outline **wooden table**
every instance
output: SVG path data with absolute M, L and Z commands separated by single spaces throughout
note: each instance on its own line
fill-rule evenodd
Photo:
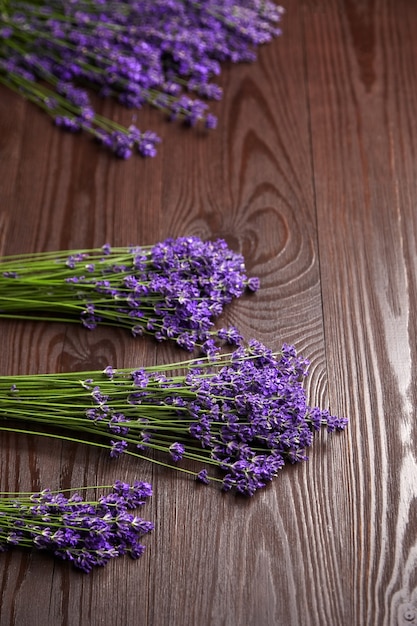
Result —
M 193 481 L 126 457 L 113 462 L 106 453 L 71 443 L 14 434 L 1 435 L 0 476 L 2 490 L 56 488 L 109 483 L 116 478 L 150 480 L 155 494 L 141 512 L 155 523 L 155 532 L 145 538 L 147 553 L 138 561 L 120 558 L 87 576 L 43 553 L 12 550 L 0 556 L 0 625 L 37 626 L 135 625 L 164 626 L 400 626 L 417 623 L 417 342 L 417 4 L 411 0 L 287 0 L 283 36 L 261 50 L 256 64 L 225 67 L 220 79 L 225 98 L 212 107 L 220 120 L 217 130 L 207 134 L 168 123 L 154 110 L 138 113 L 138 127 L 155 129 L 164 140 L 156 159 L 115 160 L 88 139 L 59 132 L 42 113 L 2 87 L 0 93 L 0 254 L 136 243 L 151 244 L 170 236 L 221 237 L 244 255 L 249 273 L 261 277 L 261 290 L 228 306 L 222 321 L 240 326 L 246 338 L 255 337 L 277 350 L 287 341 L 312 361 L 307 390 L 309 401 L 351 419 L 347 432 L 329 437 L 324 432 L 316 438 L 307 463 L 286 467 L 269 487 L 247 500 L 196 485 Z M 0 374 L 31 373 L 162 363 L 184 356 L 173 346 L 132 338 L 125 331 L 100 328 L 93 332 L 59 323 L 25 323 L 12 320 L 1 322 Z M 106 101 L 101 111 L 128 125 L 134 114 Z

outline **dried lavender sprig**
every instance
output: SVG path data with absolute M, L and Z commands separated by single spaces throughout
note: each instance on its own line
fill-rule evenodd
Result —
M 107 495 L 102 495 L 96 500 L 84 500 L 79 494 L 80 489 L 55 492 L 46 489 L 39 492 L 20 493 L 0 492 L 0 552 L 16 546 L 47 551 L 57 557 L 70 562 L 77 568 L 87 573 L 97 566 L 105 566 L 112 558 L 127 555 L 137 560 L 143 553 L 146 547 L 141 543 L 142 537 L 153 529 L 154 524 L 128 512 L 143 505 L 152 494 L 152 489 L 149 483 L 136 481 L 131 485 L 117 480 Z M 101 490 L 110 487 L 96 487 Z
M 173 463 L 186 459 L 203 463 L 203 468 L 194 475 L 203 482 L 220 480 L 224 490 L 234 489 L 242 494 L 251 495 L 271 481 L 286 462 L 293 463 L 307 459 L 306 450 L 312 443 L 314 432 L 325 426 L 329 432 L 345 429 L 348 420 L 333 416 L 326 410 L 308 406 L 302 383 L 307 374 L 308 362 L 297 354 L 293 346 L 284 345 L 280 353 L 274 353 L 256 340 L 251 340 L 247 346 L 241 346 L 232 352 L 159 367 L 150 367 L 133 370 L 106 368 L 104 372 L 73 373 L 12 377 L 0 377 L 0 416 L 34 424 L 41 434 L 48 434 L 50 428 L 77 433 L 77 441 L 84 440 L 92 446 L 99 436 L 99 446 L 104 448 L 106 440 L 112 457 L 116 458 L 123 453 L 164 464 L 147 453 L 152 450 L 166 453 Z M 220 469 L 221 479 L 215 471 Z M 179 464 L 173 467 L 184 470 Z
M 247 277 L 243 256 L 229 249 L 224 240 L 204 241 L 196 237 L 181 237 L 160 242 L 152 246 L 112 248 L 107 244 L 101 248 L 85 250 L 50 252 L 0 258 L 0 317 L 32 319 L 57 319 L 70 322 L 80 322 L 90 330 L 101 324 L 126 327 L 135 335 L 151 334 L 159 341 L 171 339 L 190 352 L 198 345 L 206 354 L 215 351 L 220 343 L 238 344 L 242 338 L 235 329 L 213 330 L 214 321 L 233 298 L 241 296 L 245 290 L 254 291 L 259 287 L 259 280 Z

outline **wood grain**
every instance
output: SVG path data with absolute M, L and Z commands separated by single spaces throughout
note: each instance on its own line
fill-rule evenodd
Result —
M 410 28 L 417 15 L 411 3 L 372 2 L 363 4 L 345 1 L 343 12 L 334 10 L 308 21 L 311 35 L 308 40 L 309 88 L 313 158 L 315 171 L 319 241 L 330 393 L 336 402 L 335 408 L 353 415 L 350 432 L 353 455 L 345 477 L 350 489 L 346 518 L 338 521 L 341 533 L 352 538 L 346 543 L 345 564 L 338 571 L 342 581 L 349 577 L 352 594 L 348 607 L 354 623 L 403 624 L 402 604 L 410 600 L 415 583 L 415 474 L 416 468 L 415 427 L 416 407 L 415 370 L 416 221 L 415 204 L 415 120 L 412 112 L 417 96 L 415 77 L 410 69 L 414 46 Z
M 256 337 L 277 350 L 284 341 L 292 343 L 311 361 L 307 390 L 310 402 L 351 418 L 346 434 L 317 436 L 306 464 L 286 468 L 269 488 L 250 499 L 237 498 L 133 459 L 110 460 L 98 451 L 68 442 L 1 433 L 0 480 L 1 489 L 39 489 L 111 483 L 115 478 L 150 480 L 155 494 L 142 512 L 156 527 L 139 562 L 121 559 L 85 577 L 44 554 L 16 550 L 0 555 L 0 625 L 9 626 L 61 625 L 234 626 L 403 626 L 417 623 L 417 378 L 417 215 L 417 94 L 416 55 L 417 5 L 409 0 L 288 0 L 283 37 L 261 49 L 256 64 L 225 67 L 220 79 L 225 98 L 213 106 L 220 125 L 214 133 L 199 132 L 166 122 L 154 111 L 139 112 L 138 126 L 157 130 L 164 142 L 155 160 L 115 161 L 87 139 L 58 132 L 43 114 L 0 86 L 0 254 L 115 244 L 153 243 L 169 236 L 223 237 L 236 250 L 244 254 L 250 274 L 261 277 L 261 291 L 231 304 L 220 321 L 237 324 L 247 338 Z M 168 362 L 182 357 L 174 346 L 133 339 L 123 331 L 100 328 L 91 333 L 75 325 L 10 321 L 0 324 L 0 374 L 74 370 Z M 134 114 L 106 101 L 101 111 L 126 124 Z

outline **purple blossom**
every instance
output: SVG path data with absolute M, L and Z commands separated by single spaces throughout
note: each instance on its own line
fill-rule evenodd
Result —
M 143 505 L 152 494 L 152 488 L 148 483 L 136 481 L 131 485 L 117 481 L 109 494 L 101 496 L 98 501 L 85 502 L 79 494 L 75 493 L 68 498 L 64 494 L 44 490 L 40 493 L 24 494 L 15 494 L 12 498 L 5 494 L 0 494 L 0 552 L 15 546 L 29 547 L 48 552 L 59 558 L 70 562 L 77 568 L 89 574 L 95 566 L 104 566 L 111 559 L 126 554 L 135 559 L 142 555 L 145 547 L 141 542 L 143 536 L 153 530 L 153 524 L 128 512 Z
M 145 104 L 158 108 L 169 118 L 178 119 L 193 127 L 200 123 L 207 129 L 215 129 L 218 120 L 209 110 L 207 100 L 221 100 L 222 91 L 215 81 L 223 62 L 250 62 L 256 60 L 256 48 L 281 34 L 278 26 L 284 11 L 272 1 L 248 0 L 243 3 L 214 0 L 184 3 L 177 0 L 159 0 L 155 3 L 144 0 L 126 3 L 99 3 L 99 10 L 94 4 L 56 0 L 52 7 L 44 0 L 34 3 L 22 3 L 12 0 L 7 3 L 7 20 L 0 24 L 2 82 L 37 104 L 54 118 L 57 126 L 71 132 L 83 130 L 122 159 L 128 159 L 134 151 L 145 157 L 154 157 L 160 138 L 150 131 L 141 132 L 132 125 L 125 128 L 95 113 L 90 103 L 87 88 L 94 90 L 102 97 L 111 97 L 128 108 L 141 109 Z
M 111 445 L 110 456 L 112 458 L 118 458 L 126 449 L 128 445 L 126 441 L 124 440 L 118 440 L 116 441 L 112 440 L 110 441 Z
M 242 335 L 236 327 L 231 327 L 227 328 L 223 328 L 219 330 L 217 334 L 219 338 L 224 341 L 228 344 L 237 346 L 242 343 L 243 339 Z
M 108 399 L 108 396 L 102 393 L 99 386 L 95 386 L 91 393 L 91 395 L 95 403 L 103 407 Z
M 130 421 L 121 413 L 113 413 L 109 420 L 108 424 L 108 428 L 111 433 L 119 435 L 125 437 L 129 434 L 129 426 L 127 425 Z
M 255 339 L 236 347 L 232 353 L 223 352 L 189 361 L 184 374 L 174 373 L 185 364 L 168 364 L 165 372 L 158 368 L 140 368 L 133 370 L 114 369 L 91 373 L 88 385 L 76 374 L 68 374 L 68 379 L 46 375 L 19 377 L 19 393 L 14 397 L 9 391 L 14 382 L 13 376 L 4 382 L 7 390 L 2 400 L 0 393 L 0 407 L 6 418 L 11 405 L 10 417 L 24 420 L 26 412 L 19 414 L 18 408 L 22 402 L 28 412 L 33 401 L 38 410 L 31 412 L 31 420 L 37 422 L 37 429 L 50 426 L 78 431 L 92 439 L 100 436 L 110 442 L 110 456 L 116 458 L 124 452 L 153 460 L 148 451 L 165 452 L 172 461 L 200 461 L 203 467 L 195 473 L 200 482 L 221 480 L 223 489 L 251 495 L 271 482 L 286 464 L 305 461 L 315 433 L 323 427 L 330 433 L 346 429 L 348 419 L 332 416 L 328 410 L 309 406 L 303 384 L 307 371 L 307 361 L 286 343 L 278 354 Z M 45 415 L 39 412 L 39 389 L 43 390 L 48 387 L 52 393 L 45 398 Z M 180 471 L 188 471 L 182 464 L 175 467 Z M 209 475 L 208 471 L 211 467 L 216 471 Z
M 113 367 L 109 365 L 105 368 L 104 373 L 109 379 L 113 379 L 115 371 Z
M 82 126 L 81 120 L 75 117 L 71 117 L 66 115 L 58 115 L 53 119 L 56 125 L 64 130 L 76 133 L 82 130 Z
M 250 277 L 248 280 L 248 289 L 253 292 L 257 291 L 260 287 L 260 281 L 258 277 Z
M 0 296 L 0 307 L 5 315 L 23 314 L 18 302 L 31 301 L 36 296 L 41 316 L 48 313 L 68 321 L 75 321 L 77 315 L 85 328 L 92 330 L 103 324 L 128 328 L 134 336 L 152 335 L 159 341 L 171 340 L 187 351 L 194 351 L 196 347 L 213 358 L 222 342 L 237 346 L 243 339 L 236 328 L 214 330 L 215 320 L 232 300 L 243 295 L 249 288 L 250 279 L 247 275 L 243 256 L 229 248 L 224 240 L 204 241 L 197 237 L 180 237 L 167 239 L 142 249 L 136 247 L 112 248 L 109 243 L 100 248 L 69 253 L 62 251 L 56 253 L 56 260 L 42 253 L 32 255 L 21 262 L 3 262 L 3 271 L 9 276 L 19 275 L 19 280 L 4 280 Z M 44 301 L 30 270 L 31 260 L 36 268 L 36 277 L 43 280 L 45 295 Z
M 205 118 L 205 125 L 207 129 L 215 129 L 217 126 L 217 121 L 218 123 L 217 117 L 211 114 L 207 114 Z
M 13 33 L 13 29 L 10 27 L 5 26 L 0 28 L 0 38 L 6 39 L 12 36 Z
M 151 446 L 151 433 L 146 431 L 147 430 L 142 430 L 140 434 L 141 438 L 141 439 L 137 445 L 136 444 L 136 449 L 141 451 L 145 451 L 145 450 L 150 448 Z
M 182 443 L 176 442 L 172 443 L 169 448 L 169 453 L 172 459 L 176 462 L 182 459 L 183 456 L 185 451 L 185 447 Z
M 204 484 L 209 484 L 208 472 L 207 469 L 202 469 L 196 476 L 196 480 Z

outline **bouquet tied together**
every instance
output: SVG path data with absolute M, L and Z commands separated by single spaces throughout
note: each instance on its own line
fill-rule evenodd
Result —
M 281 353 L 274 353 L 256 340 L 251 340 L 247 346 L 240 346 L 230 353 L 213 355 L 158 367 L 138 368 L 133 370 L 117 369 L 109 366 L 102 372 L 92 372 L 0 377 L 0 419 L 12 419 L 35 425 L 34 433 L 50 435 L 57 430 L 75 433 L 71 438 L 76 441 L 107 448 L 115 459 L 123 453 L 179 469 L 193 475 L 201 482 L 219 482 L 225 491 L 233 489 L 239 493 L 251 495 L 268 484 L 285 464 L 306 460 L 306 449 L 312 444 L 314 432 L 324 426 L 330 432 L 345 429 L 347 419 L 333 416 L 326 410 L 308 406 L 302 382 L 307 374 L 308 362 L 297 354 L 293 346 L 283 345 Z M 183 459 L 198 462 L 203 467 L 197 471 L 188 469 L 179 463 Z M 165 453 L 170 463 L 148 453 L 152 451 Z
M 229 248 L 224 240 L 204 241 L 197 237 L 183 237 L 175 239 L 170 238 L 151 246 L 112 247 L 107 244 L 97 249 L 69 251 L 59 251 L 0 257 L 0 318 L 57 320 L 68 322 L 80 322 L 90 330 L 101 324 L 128 328 L 135 337 L 144 334 L 152 335 L 159 341 L 170 339 L 186 350 L 191 351 L 198 347 L 206 354 L 216 351 L 223 342 L 235 345 L 241 343 L 241 336 L 235 328 L 213 329 L 215 318 L 222 313 L 224 306 L 247 291 L 252 292 L 259 288 L 258 278 L 248 278 L 243 257 Z

